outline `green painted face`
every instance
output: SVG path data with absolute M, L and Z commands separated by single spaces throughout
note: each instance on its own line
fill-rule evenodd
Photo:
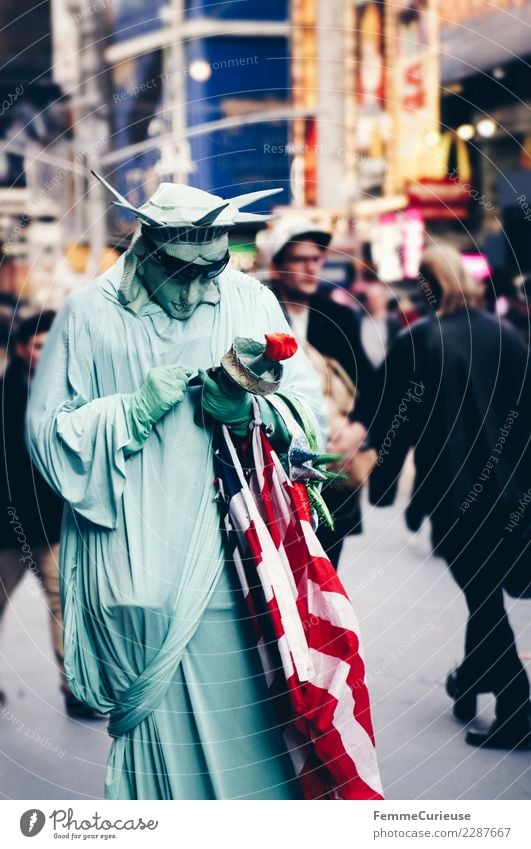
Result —
M 141 276 L 144 284 L 152 296 L 170 316 L 178 320 L 187 320 L 201 303 L 218 303 L 220 295 L 216 279 L 228 261 L 228 239 L 224 236 L 217 245 L 182 245 L 170 255 L 164 251 L 164 245 L 153 251 L 145 245 L 139 245 L 138 253 L 141 260 L 137 267 L 137 271 Z
M 178 320 L 187 320 L 201 303 L 215 303 L 219 298 L 219 293 L 215 281 L 207 278 L 199 276 L 191 280 L 183 280 L 176 278 L 168 278 L 167 273 L 149 259 L 142 270 L 144 282 L 153 297 L 169 315 Z

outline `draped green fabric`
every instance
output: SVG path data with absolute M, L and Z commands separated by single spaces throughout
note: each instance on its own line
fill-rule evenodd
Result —
M 105 791 L 106 798 L 172 799 L 185 798 L 294 798 L 299 790 L 267 697 L 267 690 L 246 621 L 246 613 L 229 564 L 225 560 L 214 487 L 210 432 L 194 423 L 200 389 L 190 389 L 183 400 L 155 425 L 142 450 L 127 458 L 123 450 L 131 438 L 127 414 L 129 399 L 154 365 L 180 364 L 195 369 L 217 365 L 236 335 L 262 339 L 265 332 L 290 332 L 274 296 L 258 283 L 230 269 L 220 277 L 220 303 L 200 305 L 187 321 L 175 321 L 156 304 L 149 301 L 136 313 L 123 307 L 117 295 L 123 259 L 101 278 L 69 297 L 51 332 L 34 381 L 28 414 L 29 440 L 36 465 L 66 502 L 61 543 L 60 563 L 65 635 L 65 667 L 74 695 L 110 716 L 109 731 L 113 737 Z M 323 428 L 322 403 L 318 382 L 301 351 L 286 363 L 282 389 L 304 403 L 318 430 Z

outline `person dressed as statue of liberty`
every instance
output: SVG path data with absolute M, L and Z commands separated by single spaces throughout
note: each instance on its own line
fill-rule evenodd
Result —
M 299 799 L 299 786 L 276 719 L 243 602 L 225 554 L 213 484 L 212 428 L 205 426 L 205 415 L 226 425 L 235 437 L 244 437 L 253 416 L 252 395 L 244 389 L 218 379 L 206 370 L 217 367 L 237 336 L 263 340 L 265 333 L 290 332 L 280 307 L 271 291 L 229 265 L 228 232 L 236 224 L 265 218 L 240 209 L 272 192 L 256 192 L 227 200 L 188 186 L 163 183 L 145 205 L 135 208 L 100 178 L 139 223 L 130 247 L 111 269 L 82 289 L 69 296 L 52 329 L 32 389 L 28 415 L 29 444 L 37 467 L 66 503 L 61 540 L 61 577 L 66 671 L 74 696 L 108 717 L 112 742 L 105 784 L 105 799 Z M 318 380 L 300 350 L 285 365 L 281 392 L 302 407 L 320 445 L 324 444 L 324 418 Z M 289 439 L 289 416 L 282 420 L 281 405 L 259 398 L 260 410 L 279 439 Z M 192 376 L 199 387 L 187 386 Z

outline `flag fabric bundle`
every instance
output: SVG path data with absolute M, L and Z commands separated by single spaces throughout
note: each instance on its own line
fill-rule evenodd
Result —
M 368 690 L 364 679 L 365 669 L 360 650 L 357 621 L 347 595 L 313 530 L 309 503 L 304 484 L 291 481 L 258 421 L 254 421 L 249 441 L 237 449 L 226 426 L 218 428 L 215 435 L 216 483 L 229 547 L 243 590 L 270 693 L 305 799 L 383 799 L 372 728 Z

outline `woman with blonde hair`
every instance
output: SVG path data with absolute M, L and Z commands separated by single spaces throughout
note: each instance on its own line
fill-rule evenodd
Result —
M 423 253 L 421 259 L 418 278 L 421 291 L 430 307 L 435 307 L 440 314 L 449 315 L 467 307 L 480 306 L 483 300 L 483 286 L 469 276 L 459 253 L 453 246 L 445 244 L 439 244 L 428 247 Z
M 436 245 L 424 251 L 417 282 L 429 306 L 428 315 L 400 334 L 390 350 L 380 376 L 383 389 L 376 413 L 360 404 L 354 417 L 367 428 L 369 441 L 379 455 L 371 480 L 371 501 L 385 507 L 394 501 L 398 478 L 409 449 L 414 449 L 416 478 L 405 521 L 415 531 L 426 517 L 430 518 L 434 551 L 445 559 L 466 600 L 469 610 L 463 662 L 447 677 L 446 690 L 454 702 L 454 716 L 467 723 L 475 718 L 477 693 L 492 692 L 496 698 L 496 718 L 489 730 L 468 730 L 466 743 L 493 748 L 531 748 L 531 723 L 529 711 L 529 681 L 518 655 L 504 605 L 502 586 L 512 564 L 512 541 L 507 530 L 508 518 L 531 483 L 529 440 L 531 389 L 527 349 L 514 329 L 500 319 L 478 307 L 482 294 L 466 272 L 458 252 L 450 246 Z

